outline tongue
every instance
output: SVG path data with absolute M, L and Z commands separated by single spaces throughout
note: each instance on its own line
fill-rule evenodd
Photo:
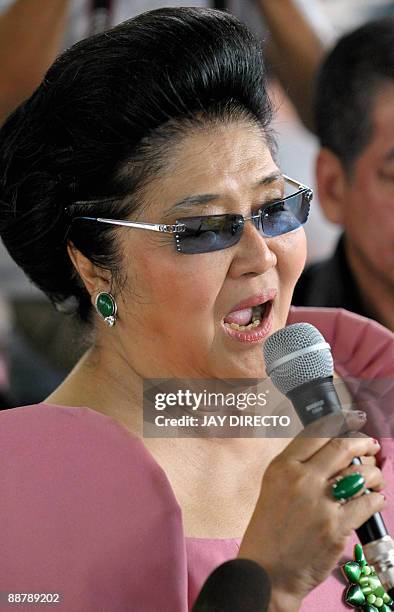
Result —
M 252 308 L 249 308 L 241 310 L 232 312 L 227 315 L 224 320 L 228 324 L 235 323 L 239 325 L 247 325 L 251 321 L 252 315 Z

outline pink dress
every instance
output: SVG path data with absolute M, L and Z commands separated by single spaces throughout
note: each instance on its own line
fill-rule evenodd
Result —
M 190 610 L 205 579 L 216 566 L 238 554 L 239 539 L 206 539 L 184 537 L 181 511 L 166 475 L 140 441 L 115 420 L 86 407 L 68 407 L 41 403 L 0 412 L 0 592 L 62 594 L 62 603 L 55 608 L 69 612 L 186 612 Z M 288 322 L 307 320 L 319 327 L 332 347 L 339 374 L 392 379 L 393 336 L 378 324 L 340 310 L 318 309 L 292 309 Z M 301 608 L 303 612 L 349 610 L 341 600 L 345 584 L 337 568 L 329 578 L 306 598 Z M 393 441 L 386 437 L 382 442 L 381 464 L 387 484 L 388 509 L 384 513 L 387 528 L 394 535 L 394 494 Z M 353 536 L 344 555 L 344 560 L 349 560 L 356 540 Z M 26 609 L 15 604 L 12 609 Z

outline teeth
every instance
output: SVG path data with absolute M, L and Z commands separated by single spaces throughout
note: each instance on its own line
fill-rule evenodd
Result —
M 258 319 L 254 319 L 252 323 L 248 324 L 247 326 L 239 325 L 235 323 L 230 323 L 232 324 L 225 323 L 225 325 L 235 330 L 239 331 L 243 331 L 252 329 L 258 326 L 261 322 L 261 320 L 257 318 Z
M 230 323 L 225 323 L 226 326 L 231 328 L 237 331 L 241 331 L 250 330 L 260 325 L 261 324 L 261 320 L 265 313 L 266 309 L 267 303 L 265 303 L 254 307 L 252 307 L 252 322 L 245 326 L 234 323 L 228 324 Z

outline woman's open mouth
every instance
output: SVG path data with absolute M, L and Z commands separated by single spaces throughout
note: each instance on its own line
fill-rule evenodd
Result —
M 231 312 L 223 319 L 222 324 L 226 334 L 235 340 L 248 343 L 258 343 L 265 339 L 270 332 L 272 327 L 273 298 L 257 305 Z

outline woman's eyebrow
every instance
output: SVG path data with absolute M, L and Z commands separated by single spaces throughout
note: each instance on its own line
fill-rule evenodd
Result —
M 255 187 L 268 185 L 274 182 L 279 181 L 284 182 L 284 178 L 282 173 L 274 172 L 269 175 L 256 182 L 254 186 Z
M 166 213 L 170 214 L 180 209 L 184 209 L 190 206 L 194 206 L 204 204 L 213 201 L 222 197 L 222 195 L 218 194 L 202 194 L 198 195 L 194 195 L 188 196 L 184 198 L 170 207 Z M 253 185 L 253 188 L 256 188 L 260 186 L 265 186 L 270 184 L 276 181 L 283 181 L 283 174 L 276 172 L 274 172 L 269 175 L 264 177 L 258 181 Z

